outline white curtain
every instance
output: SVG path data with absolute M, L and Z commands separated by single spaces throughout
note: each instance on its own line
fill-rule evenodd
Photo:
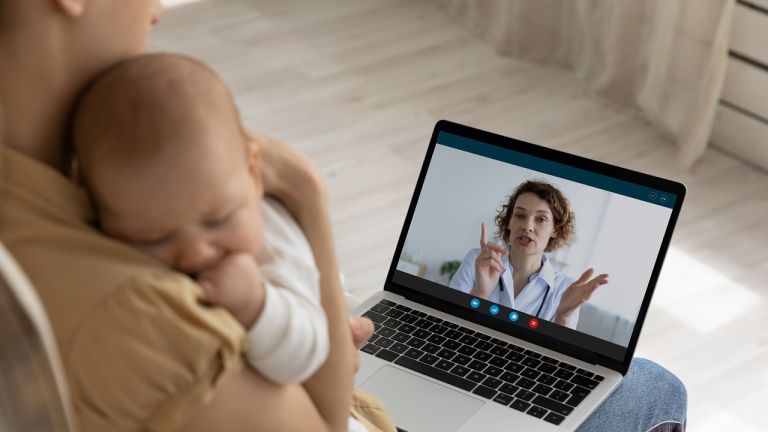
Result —
M 681 164 L 688 169 L 702 154 L 707 145 L 725 74 L 730 28 L 735 0 L 436 0 L 461 22 L 490 43 L 502 54 L 539 62 L 570 67 L 588 91 L 597 98 L 637 109 L 657 128 L 679 145 Z

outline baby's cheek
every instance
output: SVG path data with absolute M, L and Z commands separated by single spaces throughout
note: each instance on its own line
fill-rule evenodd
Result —
M 263 243 L 263 225 L 260 217 L 252 217 L 247 220 L 242 222 L 237 236 L 240 250 L 256 255 L 260 249 Z

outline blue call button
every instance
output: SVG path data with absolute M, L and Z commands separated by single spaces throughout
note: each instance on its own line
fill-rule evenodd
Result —
M 490 306 L 489 310 L 492 315 L 497 315 L 499 312 L 499 306 L 494 304 Z
M 517 312 L 513 311 L 509 313 L 509 320 L 514 322 L 519 320 L 519 315 Z
M 475 309 L 479 308 L 480 304 L 480 300 L 476 298 L 472 298 L 470 302 L 470 306 Z

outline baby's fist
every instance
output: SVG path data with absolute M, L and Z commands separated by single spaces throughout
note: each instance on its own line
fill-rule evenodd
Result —
M 227 256 L 214 266 L 200 273 L 197 280 L 205 292 L 205 299 L 211 303 L 226 308 L 247 329 L 253 326 L 261 311 L 265 296 L 261 272 L 253 256 L 245 253 L 238 253 Z

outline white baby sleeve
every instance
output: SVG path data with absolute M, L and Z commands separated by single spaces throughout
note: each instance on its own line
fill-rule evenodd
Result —
M 262 249 L 256 258 L 265 280 L 265 301 L 262 312 L 255 325 L 249 330 L 246 357 L 251 365 L 269 379 L 281 383 L 298 383 L 306 380 L 321 366 L 327 357 L 329 346 L 329 341 L 326 316 L 320 304 L 319 275 L 310 247 L 302 231 L 284 207 L 276 201 L 266 198 L 263 203 L 264 240 Z

